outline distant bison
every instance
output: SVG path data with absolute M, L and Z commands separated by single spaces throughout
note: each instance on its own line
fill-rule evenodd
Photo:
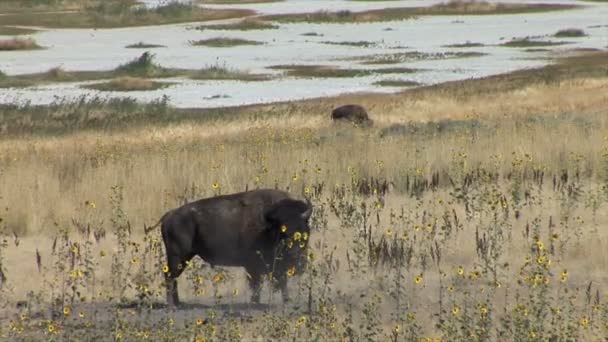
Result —
M 335 121 L 348 121 L 354 123 L 358 125 L 370 125 L 374 122 L 369 118 L 367 111 L 362 106 L 350 104 L 351 105 L 345 105 L 335 108 L 332 112 L 332 119 Z
M 260 289 L 263 276 L 272 272 L 275 288 L 281 289 L 283 301 L 288 301 L 287 276 L 303 272 L 305 268 L 307 259 L 306 251 L 310 232 L 308 222 L 312 212 L 312 205 L 309 200 L 303 201 L 294 199 L 286 192 L 269 189 L 262 189 L 198 200 L 169 211 L 160 220 L 162 235 L 166 250 L 168 267 L 164 269 L 167 287 L 167 304 L 172 307 L 179 305 L 179 299 L 176 278 L 180 276 L 187 262 L 197 255 L 213 266 L 240 266 L 245 268 L 249 276 L 249 284 L 253 292 L 251 300 L 256 303 L 260 301 Z

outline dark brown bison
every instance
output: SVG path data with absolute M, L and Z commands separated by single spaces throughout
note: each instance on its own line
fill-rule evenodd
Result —
M 281 289 L 283 301 L 288 301 L 287 274 L 302 273 L 306 265 L 306 252 L 308 239 L 310 232 L 308 221 L 312 212 L 312 205 L 308 200 L 304 202 L 293 198 L 286 192 L 269 189 L 262 189 L 204 199 L 189 203 L 166 213 L 160 221 L 168 262 L 166 271 L 167 301 L 168 305 L 173 307 L 179 304 L 176 278 L 180 276 L 187 262 L 197 255 L 211 265 L 245 267 L 249 277 L 249 284 L 252 290 L 252 301 L 258 303 L 260 298 L 260 289 L 263 276 L 272 272 L 275 288 Z
M 362 106 L 350 104 L 351 105 L 345 105 L 335 108 L 332 112 L 332 119 L 335 121 L 346 121 L 351 122 L 358 125 L 364 125 L 368 126 L 373 124 L 373 121 L 369 117 L 367 111 Z

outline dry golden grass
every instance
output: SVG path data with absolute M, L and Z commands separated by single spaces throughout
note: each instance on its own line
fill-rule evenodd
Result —
M 508 155 L 513 151 L 525 150 L 546 165 L 558 170 L 562 154 L 572 150 L 585 156 L 594 169 L 600 167 L 597 159 L 605 133 L 598 129 L 588 133 L 582 128 L 572 127 L 568 118 L 552 119 L 562 114 L 579 113 L 575 117 L 605 125 L 604 113 L 608 110 L 608 79 L 588 79 L 562 82 L 556 85 L 536 85 L 499 94 L 471 96 L 462 98 L 428 93 L 412 98 L 396 98 L 382 102 L 379 96 L 349 96 L 341 100 L 356 101 L 369 109 L 377 127 L 369 131 L 350 131 L 343 137 L 337 134 L 329 121 L 329 114 L 335 100 L 307 101 L 295 108 L 289 105 L 273 105 L 272 111 L 284 111 L 285 116 L 243 120 L 228 123 L 224 120 L 202 124 L 183 123 L 164 128 L 145 127 L 113 133 L 84 132 L 60 137 L 34 137 L 1 141 L 0 146 L 6 161 L 0 186 L 6 191 L 0 203 L 11 207 L 11 215 L 22 217 L 26 225 L 16 230 L 33 232 L 46 231 L 55 220 L 72 216 L 83 200 L 103 197 L 116 181 L 127 186 L 128 209 L 139 222 L 152 221 L 164 210 L 160 196 L 153 201 L 140 201 L 148 191 L 159 195 L 168 189 L 181 192 L 191 184 L 210 184 L 219 179 L 228 191 L 243 190 L 247 184 L 251 186 L 259 165 L 247 164 L 244 156 L 255 154 L 262 147 L 255 144 L 255 135 L 270 136 L 278 141 L 267 148 L 269 164 L 281 166 L 268 176 L 268 185 L 274 185 L 273 179 L 284 179 L 284 173 L 297 167 L 299 160 L 306 158 L 319 164 L 327 173 L 320 179 L 330 184 L 344 181 L 346 167 L 355 165 L 368 173 L 374 169 L 376 160 L 385 160 L 387 178 L 398 177 L 400 171 L 412 164 L 409 158 L 395 159 L 394 155 L 415 155 L 415 150 L 424 147 L 421 162 L 427 172 L 444 169 L 454 146 L 460 146 L 480 164 L 494 155 Z M 474 119 L 497 124 L 502 128 L 493 134 L 479 132 L 476 140 L 457 134 L 447 134 L 437 137 L 405 134 L 381 139 L 378 132 L 391 125 L 443 119 L 460 120 Z M 545 117 L 556 122 L 549 132 L 544 125 L 533 125 L 527 129 L 516 129 L 516 124 L 531 116 Z M 281 136 L 293 136 L 308 142 L 294 146 L 280 144 Z M 44 184 L 30 198 L 17 189 L 28 188 L 33 184 Z M 211 148 L 224 145 L 221 154 Z M 350 154 L 353 150 L 360 151 L 355 157 Z M 220 169 L 208 169 L 215 165 L 221 165 Z

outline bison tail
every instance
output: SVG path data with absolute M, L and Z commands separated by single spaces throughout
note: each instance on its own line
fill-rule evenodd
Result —
M 149 227 L 145 226 L 144 229 L 146 233 L 147 233 L 160 226 L 166 217 L 171 213 L 172 213 L 172 210 L 171 210 L 167 212 L 158 220 L 158 222 L 152 226 Z

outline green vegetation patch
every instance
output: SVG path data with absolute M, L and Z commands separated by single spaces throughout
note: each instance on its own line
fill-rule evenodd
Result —
M 276 65 L 269 68 L 279 70 L 285 70 L 286 75 L 295 77 L 314 78 L 343 78 L 369 76 L 375 74 L 406 74 L 418 72 L 419 69 L 404 68 L 400 67 L 391 68 L 369 69 L 345 69 L 333 66 L 315 65 Z
M 584 37 L 588 35 L 581 29 L 573 28 L 567 28 L 569 29 L 564 29 L 560 30 L 554 34 L 554 37 Z
M 44 48 L 37 44 L 35 40 L 30 38 L 26 39 L 18 38 L 8 39 L 0 40 L 0 51 L 6 51 L 29 50 L 36 50 Z
M 198 2 L 201 4 L 249 4 L 266 3 L 281 2 L 286 0 L 199 0 Z
M 410 87 L 421 86 L 422 84 L 418 82 L 407 80 L 389 79 L 387 80 L 383 80 L 375 82 L 372 84 L 374 85 L 386 87 Z
M 500 46 L 508 47 L 523 48 L 537 47 L 556 46 L 562 45 L 569 44 L 568 42 L 564 42 L 562 41 L 558 42 L 554 41 L 547 41 L 535 40 L 527 38 L 522 38 L 520 39 L 514 39 L 510 41 L 500 44 Z
M 212 65 L 199 70 L 189 76 L 191 79 L 200 80 L 229 80 L 252 81 L 263 81 L 268 80 L 271 78 L 269 75 L 259 74 L 253 74 L 242 71 L 225 66 L 217 65 Z
M 371 47 L 377 45 L 375 42 L 365 41 L 344 41 L 338 42 L 326 41 L 320 42 L 324 44 L 337 45 L 347 46 L 360 47 Z
M 470 58 L 483 56 L 488 54 L 482 52 L 468 51 L 465 52 L 461 51 L 450 52 L 430 53 L 415 51 L 409 51 L 407 52 L 403 52 L 388 54 L 381 54 L 364 56 L 360 56 L 347 59 L 350 60 L 357 61 L 362 64 L 369 65 L 396 64 L 421 60 L 435 60 L 459 58 Z
M 300 35 L 303 35 L 301 36 L 317 37 L 321 37 L 324 35 L 316 32 L 307 32 Z
M 492 3 L 484 1 L 452 1 L 448 2 L 426 7 L 389 8 L 355 12 L 344 10 L 335 12 L 321 11 L 310 13 L 299 13 L 289 14 L 269 15 L 262 17 L 264 20 L 293 23 L 298 22 L 319 23 L 374 22 L 412 19 L 418 16 L 441 15 L 481 15 L 512 14 L 531 13 L 570 9 L 580 7 L 575 5 L 551 4 L 502 3 Z
M 204 9 L 192 4 L 173 2 L 157 7 L 149 8 L 142 6 L 133 6 L 131 1 L 96 1 L 88 5 L 67 12 L 57 11 L 47 11 L 43 12 L 27 11 L 2 15 L 2 25 L 37 26 L 56 28 L 106 28 L 172 24 L 174 23 L 216 20 L 241 17 L 253 14 L 253 11 L 238 9 Z
M 464 43 L 450 44 L 441 46 L 443 47 L 450 48 L 464 48 L 477 47 L 481 47 L 485 46 L 484 44 L 480 43 L 470 42 L 468 41 Z
M 274 69 L 285 70 L 286 75 L 294 77 L 313 78 L 346 78 L 367 76 L 373 74 L 373 71 L 369 70 L 353 69 L 343 69 L 332 66 L 312 65 L 276 65 L 269 68 Z
M 370 71 L 371 71 L 378 74 L 407 74 L 416 73 L 422 70 L 420 69 L 409 68 L 401 67 L 394 67 L 390 68 L 370 69 Z
M 237 38 L 216 37 L 218 38 L 213 38 L 195 41 L 191 41 L 190 44 L 194 46 L 222 47 L 230 47 L 246 45 L 262 45 L 265 43 L 261 42 L 255 41 Z
M 161 89 L 169 86 L 174 83 L 163 82 L 159 82 L 143 78 L 129 77 L 122 77 L 106 82 L 99 83 L 88 85 L 82 86 L 82 88 L 104 91 L 148 91 Z
M 201 30 L 235 30 L 239 31 L 258 30 L 278 29 L 280 27 L 274 24 L 257 19 L 249 19 L 244 19 L 234 23 L 225 24 L 207 25 L 201 25 L 196 27 L 196 29 Z
M 137 42 L 139 43 L 132 44 L 125 46 L 125 48 L 140 49 L 158 48 L 162 48 L 166 47 L 165 45 L 155 44 L 141 42 Z
M 523 51 L 533 53 L 540 52 L 544 52 L 551 51 L 550 49 L 544 48 L 529 48 L 531 49 L 526 49 Z
M 0 35 L 12 36 L 33 34 L 39 31 L 37 31 L 37 30 L 25 28 L 18 27 L 4 26 L 0 26 Z
M 144 52 L 141 56 L 131 61 L 117 67 L 113 72 L 119 75 L 145 77 L 168 77 L 175 76 L 179 74 L 175 69 L 168 69 L 161 66 L 154 62 L 154 55 L 148 52 Z

